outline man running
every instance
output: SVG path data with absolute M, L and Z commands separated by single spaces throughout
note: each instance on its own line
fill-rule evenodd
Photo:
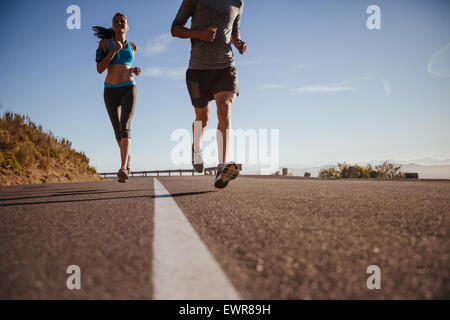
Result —
M 203 172 L 204 168 L 202 153 L 202 137 L 209 118 L 209 101 L 216 100 L 218 119 L 218 128 L 217 137 L 219 162 L 215 182 L 215 188 L 225 188 L 229 181 L 237 177 L 239 173 L 238 167 L 234 162 L 226 163 L 229 137 L 232 104 L 235 98 L 239 94 L 237 76 L 231 44 L 233 44 L 242 55 L 246 52 L 246 43 L 240 39 L 240 21 L 243 9 L 243 0 L 183 0 L 178 12 L 172 25 L 171 32 L 174 37 L 185 39 L 191 39 L 191 53 L 189 65 L 186 75 L 186 81 L 192 104 L 195 110 L 195 120 L 193 127 L 192 163 L 196 172 Z M 191 29 L 184 27 L 191 16 Z

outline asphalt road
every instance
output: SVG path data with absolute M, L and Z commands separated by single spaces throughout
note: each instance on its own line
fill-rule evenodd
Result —
M 155 256 L 171 260 L 170 255 L 156 254 L 154 243 L 158 242 L 157 249 L 164 253 L 165 246 L 183 250 L 184 241 L 177 242 L 176 237 L 160 237 L 161 229 L 173 227 L 161 225 L 155 231 L 155 217 L 164 217 L 163 200 L 173 199 L 179 209 L 178 213 L 195 232 L 186 237 L 196 238 L 215 261 L 239 297 L 245 299 L 450 299 L 450 181 L 424 181 L 336 180 L 240 177 L 223 190 L 214 190 L 212 176 L 183 177 L 158 177 L 159 181 L 170 194 L 156 194 L 154 178 L 133 178 L 126 185 L 113 181 L 0 187 L 0 299 L 154 299 L 157 295 L 155 283 L 164 284 L 164 279 L 155 279 Z M 66 267 L 77 264 L 81 269 L 81 290 L 68 290 Z M 366 283 L 369 265 L 378 265 L 381 271 L 381 289 L 368 290 Z M 191 275 L 196 272 L 195 264 L 184 263 L 173 266 L 173 275 L 191 267 Z M 196 248 L 185 254 L 192 262 L 197 259 Z M 185 282 L 196 287 L 196 282 Z

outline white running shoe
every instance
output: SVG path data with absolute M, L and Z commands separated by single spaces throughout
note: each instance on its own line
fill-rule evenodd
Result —
M 192 147 L 192 163 L 194 170 L 198 173 L 202 173 L 204 169 L 204 165 L 202 153 L 201 151 L 197 152 L 196 153 Z

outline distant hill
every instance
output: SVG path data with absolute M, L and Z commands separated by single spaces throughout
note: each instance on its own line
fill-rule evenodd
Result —
M 12 185 L 38 183 L 88 181 L 96 181 L 101 180 L 94 167 L 89 166 L 89 160 L 83 152 L 78 152 L 71 148 L 71 142 L 63 138 L 61 139 L 54 137 L 51 132 L 44 132 L 43 128 L 30 120 L 28 116 L 22 116 L 18 114 L 7 112 L 0 119 L 0 185 Z
M 430 165 L 408 164 L 401 164 L 401 171 L 411 172 L 415 172 L 419 173 L 419 178 L 424 179 L 450 179 L 450 165 Z M 303 176 L 305 172 L 311 173 L 311 176 L 316 177 L 318 176 L 318 172 L 323 168 L 338 167 L 334 165 L 324 165 L 326 166 L 321 166 L 306 168 L 288 168 L 288 172 L 293 174 L 295 176 Z M 361 165 L 365 165 L 365 163 L 361 163 Z
M 402 164 L 402 170 L 409 172 L 419 172 L 419 178 L 430 179 L 450 179 L 450 165 L 427 165 L 407 164 Z

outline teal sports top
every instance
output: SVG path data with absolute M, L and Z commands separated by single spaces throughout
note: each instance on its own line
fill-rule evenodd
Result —
M 130 66 L 132 65 L 134 58 L 134 51 L 129 41 L 127 41 L 127 47 L 120 50 L 115 54 L 110 64 L 124 64 Z M 110 40 L 109 47 L 106 53 L 107 54 L 114 46 L 114 42 L 112 38 Z

